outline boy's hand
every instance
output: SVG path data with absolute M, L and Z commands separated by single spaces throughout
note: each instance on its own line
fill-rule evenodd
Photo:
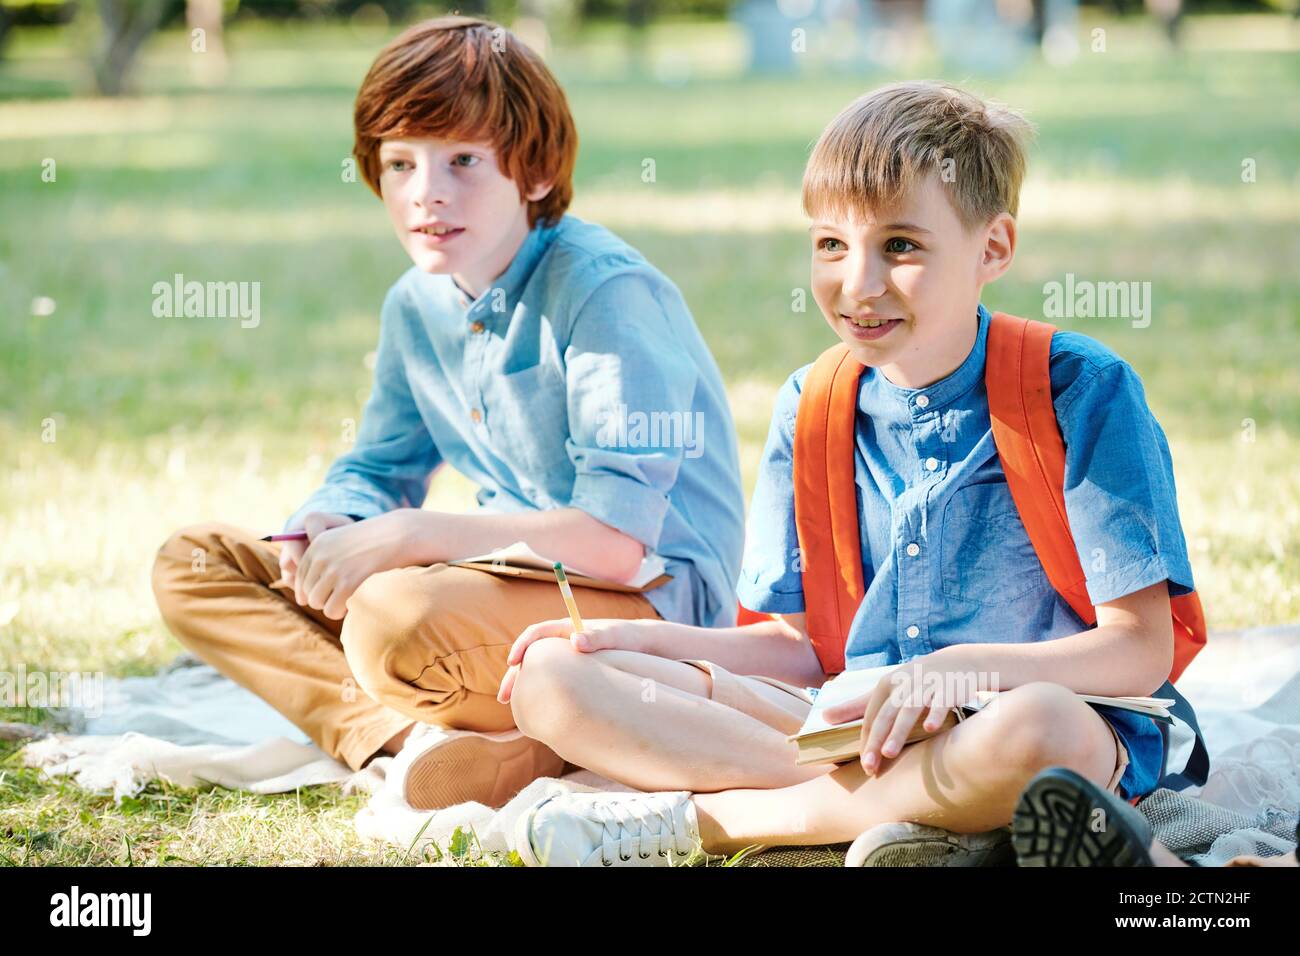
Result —
M 604 649 L 620 649 L 649 653 L 648 630 L 665 622 L 654 619 L 602 619 L 583 621 L 586 630 L 574 633 L 571 619 L 564 618 L 540 622 L 525 629 L 515 641 L 507 657 L 508 668 L 502 680 L 497 698 L 502 703 L 508 703 L 527 649 L 534 642 L 543 638 L 568 638 L 574 649 L 580 652 L 589 652 Z
M 354 522 L 351 517 L 336 514 L 312 512 L 305 515 L 299 526 L 286 529 L 286 531 L 306 530 L 308 541 L 285 541 L 281 543 L 279 558 L 282 579 L 295 589 L 295 598 L 300 605 L 304 603 L 297 593 L 296 584 L 297 570 L 309 543 L 319 534 L 327 529 Z
M 295 581 L 295 601 L 319 610 L 332 620 L 340 620 L 345 616 L 347 600 L 370 575 L 405 565 L 415 509 L 401 509 L 359 522 L 344 521 L 326 528 L 315 535 L 299 561 Z
M 860 764 L 868 775 L 875 774 L 884 759 L 893 759 L 900 754 L 918 719 L 924 715 L 924 728 L 932 732 L 943 726 L 947 710 L 966 702 L 964 693 L 961 699 L 948 700 L 944 690 L 953 686 L 960 691 L 968 685 L 965 680 L 946 680 L 949 670 L 932 654 L 907 662 L 886 675 L 868 695 L 827 708 L 824 715 L 830 723 L 841 723 L 863 717 Z

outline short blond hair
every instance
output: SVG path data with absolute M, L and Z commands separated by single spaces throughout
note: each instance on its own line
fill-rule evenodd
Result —
M 1004 211 L 1015 217 L 1026 164 L 1026 150 L 1036 130 L 1020 112 L 982 99 L 954 86 L 926 81 L 894 83 L 861 96 L 842 111 L 824 130 L 811 153 L 804 175 L 802 197 L 804 212 L 810 216 L 864 213 L 891 208 L 931 173 L 937 173 L 961 222 L 967 230 L 985 224 Z

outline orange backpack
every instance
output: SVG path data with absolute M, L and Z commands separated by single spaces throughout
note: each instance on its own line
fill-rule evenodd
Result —
M 864 595 L 854 467 L 858 385 L 863 366 L 852 358 L 846 346 L 838 344 L 821 354 L 804 381 L 796 422 L 793 459 L 796 526 L 803 567 L 802 578 L 808 635 L 827 676 L 844 671 L 844 651 L 851 624 Z M 1065 451 L 1052 400 L 1049 361 L 1053 325 L 994 312 L 988 332 L 985 376 L 993 437 L 1013 500 L 1049 582 L 1080 618 L 1091 627 L 1097 620 L 1069 525 L 1064 500 Z M 1175 681 L 1206 642 L 1206 623 L 1198 595 L 1194 592 L 1170 599 L 1176 647 L 1169 682 Z M 767 617 L 742 609 L 741 624 Z

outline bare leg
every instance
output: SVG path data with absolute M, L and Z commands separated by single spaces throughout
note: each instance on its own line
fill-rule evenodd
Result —
M 868 777 L 858 762 L 841 765 L 830 774 L 777 790 L 735 790 L 719 793 L 700 793 L 694 796 L 705 850 L 729 854 L 751 845 L 842 843 L 853 840 L 868 827 L 891 821 L 910 821 L 942 827 L 957 832 L 980 832 L 1009 824 L 1018 797 L 1031 777 L 1046 766 L 1064 765 L 1104 785 L 1112 774 L 1117 756 L 1114 741 L 1100 716 L 1060 684 L 1031 683 L 1005 693 L 994 706 L 939 735 L 906 747 L 898 757 L 885 761 L 878 774 Z
M 542 741 L 570 762 L 641 790 L 687 790 L 701 792 L 740 787 L 783 787 L 828 774 L 829 766 L 796 766 L 795 749 L 783 733 L 743 713 L 708 699 L 711 678 L 693 665 L 645 654 L 613 650 L 579 653 L 564 639 L 544 639 L 530 646 L 511 699 L 516 724 L 526 735 Z
M 405 741 L 416 724 L 413 723 L 396 734 L 383 745 L 382 750 L 390 754 L 396 754 L 400 752 Z
M 1251 855 L 1244 855 L 1235 857 L 1228 861 L 1225 866 L 1232 867 L 1247 866 L 1254 867 L 1258 866 L 1265 867 L 1282 867 L 1295 868 L 1300 865 L 1294 853 L 1286 853 L 1268 858 Z

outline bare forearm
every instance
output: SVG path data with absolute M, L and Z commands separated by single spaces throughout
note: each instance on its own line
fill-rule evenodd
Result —
M 1054 640 L 1025 644 L 997 644 L 987 643 L 951 645 L 937 652 L 955 670 L 989 675 L 989 684 L 1005 690 L 1035 681 L 1048 681 L 1061 684 L 1079 693 L 1109 696 L 1148 696 L 1165 681 L 1171 666 L 1172 637 L 1168 654 L 1160 640 L 1147 637 L 1121 625 L 1109 625 Z
M 428 564 L 461 559 L 484 553 L 523 540 L 535 551 L 591 576 L 622 582 L 629 580 L 637 571 L 644 556 L 644 548 L 641 543 L 577 509 L 568 508 L 545 511 L 501 514 L 455 514 L 409 509 L 410 530 L 404 561 L 411 565 Z
M 807 638 L 789 624 L 776 620 L 729 628 L 707 628 L 664 622 L 643 631 L 642 652 L 671 659 L 702 659 L 718 664 L 734 673 L 773 677 L 800 687 L 819 686 L 825 681 L 825 675 Z

